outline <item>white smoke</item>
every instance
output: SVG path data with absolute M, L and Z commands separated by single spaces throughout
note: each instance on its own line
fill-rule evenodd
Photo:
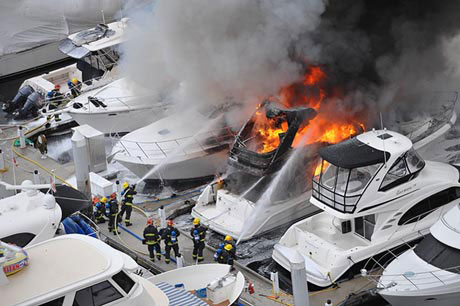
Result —
M 249 1 L 245 0 L 209 0 L 180 1 L 160 0 L 155 2 L 152 11 L 144 10 L 131 15 L 133 25 L 128 32 L 128 41 L 125 45 L 124 56 L 121 66 L 123 73 L 136 82 L 153 90 L 159 91 L 172 82 L 180 83 L 181 94 L 176 96 L 177 102 L 183 105 L 219 105 L 231 99 L 252 107 L 263 98 L 277 93 L 281 87 L 299 79 L 304 71 L 298 58 L 293 58 L 292 52 L 297 41 L 308 32 L 314 32 L 320 21 L 320 15 L 325 11 L 325 3 L 321 0 L 290 0 L 286 1 L 268 0 Z M 311 52 L 304 60 L 315 61 L 318 50 L 312 47 Z M 306 46 L 309 42 L 302 38 L 302 45 Z

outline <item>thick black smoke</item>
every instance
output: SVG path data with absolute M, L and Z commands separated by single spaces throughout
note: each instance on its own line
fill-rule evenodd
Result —
M 460 9 L 460 1 L 429 1 L 411 0 L 407 1 L 389 0 L 330 0 L 325 12 L 321 17 L 321 22 L 311 38 L 320 48 L 318 63 L 324 65 L 336 84 L 343 88 L 348 105 L 357 108 L 364 106 L 378 106 L 374 111 L 391 112 L 398 114 L 411 115 L 428 110 L 436 105 L 427 102 L 433 91 L 458 90 L 460 83 L 459 72 L 456 63 L 459 59 L 458 46 L 460 23 L 458 16 Z M 308 55 L 308 47 L 303 49 L 301 41 L 296 52 Z

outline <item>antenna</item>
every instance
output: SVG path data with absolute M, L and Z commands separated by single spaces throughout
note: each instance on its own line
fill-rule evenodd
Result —
M 106 23 L 104 12 L 102 9 L 101 11 L 103 24 L 107 24 Z
M 382 139 L 383 145 L 383 149 L 384 165 L 385 169 L 387 166 L 386 161 L 387 163 L 386 157 L 385 144 L 384 140 L 385 142 L 385 138 L 383 135 Z M 380 116 L 381 129 L 384 130 L 382 114 L 383 113 L 379 112 Z

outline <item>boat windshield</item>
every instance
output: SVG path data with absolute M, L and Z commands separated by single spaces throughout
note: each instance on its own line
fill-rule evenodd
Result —
M 366 187 L 374 175 L 382 165 L 381 163 L 360 167 L 350 169 L 339 167 L 329 163 L 325 160 L 321 160 L 320 165 L 321 169 L 317 169 L 313 178 L 313 197 L 325 204 L 341 212 L 348 213 L 352 213 L 354 210 L 358 202 Z

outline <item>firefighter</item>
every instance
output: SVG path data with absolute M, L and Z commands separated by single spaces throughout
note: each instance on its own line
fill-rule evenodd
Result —
M 78 97 L 81 93 L 82 88 L 82 84 L 77 78 L 73 78 L 73 79 L 68 81 L 67 84 L 71 92 L 72 99 Z
M 205 247 L 205 240 L 207 228 L 201 226 L 199 218 L 195 218 L 193 221 L 193 227 L 191 230 L 191 234 L 193 241 L 193 246 L 194 244 L 193 250 L 192 257 L 194 260 L 198 259 L 198 262 L 202 262 L 204 260 L 203 255 L 203 251 Z
M 119 218 L 117 218 L 118 212 L 118 202 L 116 198 L 116 194 L 115 192 L 110 195 L 110 199 L 106 205 L 106 215 L 108 215 L 109 220 L 108 224 L 108 228 L 109 232 L 113 232 L 114 235 L 119 234 L 121 233 L 117 231 L 117 227 L 116 225 L 118 224 Z
M 130 221 L 130 219 L 132 211 L 133 202 L 133 198 L 137 193 L 135 190 L 135 185 L 130 186 L 128 182 L 124 182 L 123 185 L 123 189 L 122 193 L 121 193 L 123 197 L 121 210 L 120 213 L 120 217 L 121 219 L 126 211 L 126 213 L 124 221 L 126 226 L 131 226 L 132 224 Z
M 233 246 L 230 244 L 226 244 L 223 249 L 218 259 L 218 263 L 233 265 L 233 260 L 234 258 L 232 248 L 233 250 Z
M 161 260 L 161 249 L 160 245 L 161 237 L 157 229 L 153 224 L 153 221 L 150 217 L 147 221 L 147 226 L 144 230 L 143 235 L 144 238 L 142 243 L 147 245 L 151 261 L 155 261 L 154 251 L 155 249 L 156 256 L 158 260 Z
M 93 212 L 94 211 L 95 220 L 97 224 L 104 223 L 105 221 L 104 215 L 105 211 L 105 206 L 107 202 L 107 198 L 105 197 L 103 197 L 102 199 L 95 204 L 94 208 Z
M 41 159 L 45 159 L 47 158 L 46 154 L 48 153 L 47 148 L 47 140 L 45 135 L 44 134 L 40 134 L 37 138 L 36 142 L 35 143 L 36 148 L 38 148 L 41 154 Z
M 61 88 L 59 84 L 56 84 L 53 90 L 49 91 L 47 95 L 47 100 L 49 103 L 49 110 L 53 110 L 56 109 L 63 103 L 64 99 L 64 95 L 60 92 L 60 88 Z M 55 114 L 55 121 L 61 121 L 59 114 Z M 47 118 L 49 121 L 51 118 L 49 115 Z
M 167 228 L 162 231 L 162 237 L 165 243 L 165 260 L 166 264 L 169 264 L 170 260 L 170 254 L 172 248 L 176 257 L 180 255 L 179 250 L 178 242 L 178 238 L 180 235 L 180 231 L 179 233 L 178 229 L 173 226 L 174 224 L 173 220 L 168 220 L 167 223 Z

